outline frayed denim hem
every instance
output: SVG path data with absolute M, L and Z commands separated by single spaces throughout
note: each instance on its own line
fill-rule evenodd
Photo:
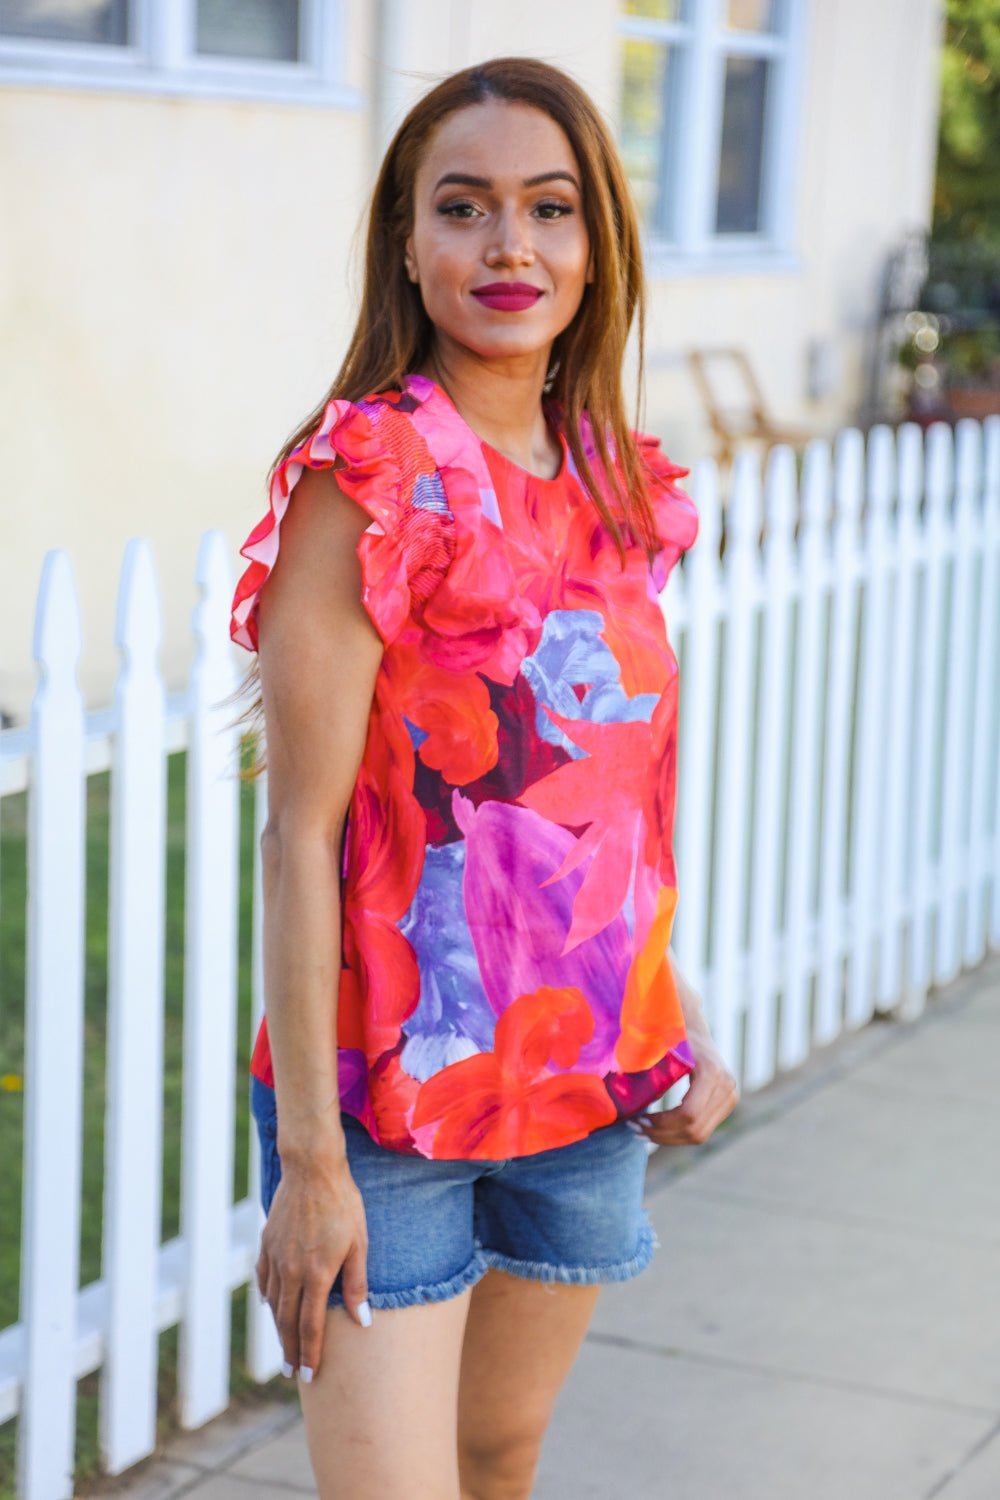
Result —
M 477 1250 L 467 1266 L 453 1276 L 438 1282 L 390 1292 L 368 1291 L 368 1301 L 374 1310 L 412 1306 L 442 1301 L 456 1296 L 483 1278 L 490 1266 L 483 1253 Z M 343 1306 L 345 1301 L 339 1292 L 331 1292 L 328 1299 L 328 1307 Z
M 648 1267 L 654 1252 L 661 1245 L 649 1220 L 642 1227 L 636 1252 L 626 1260 L 594 1266 L 565 1266 L 516 1259 L 485 1247 L 481 1252 L 490 1266 L 519 1277 L 549 1283 L 590 1284 L 620 1282 L 636 1276 Z

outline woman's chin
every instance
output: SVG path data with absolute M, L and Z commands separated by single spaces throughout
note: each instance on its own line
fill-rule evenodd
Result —
M 490 362 L 522 359 L 528 362 L 547 353 L 556 335 L 547 330 L 543 333 L 512 329 L 499 335 L 492 330 L 487 334 L 480 330 L 464 330 L 460 333 L 444 330 L 447 341 L 464 349 L 480 360 Z

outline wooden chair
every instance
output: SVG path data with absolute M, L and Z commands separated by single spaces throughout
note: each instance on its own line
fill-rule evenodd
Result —
M 749 442 L 762 442 L 765 449 L 780 442 L 800 449 L 813 437 L 827 435 L 816 431 L 778 426 L 768 414 L 760 388 L 745 352 L 736 348 L 689 349 L 686 356 L 696 385 L 702 397 L 717 446 L 716 458 L 721 467 L 729 468 L 737 445 Z

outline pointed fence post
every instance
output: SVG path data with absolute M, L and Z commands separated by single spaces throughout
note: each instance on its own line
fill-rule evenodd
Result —
M 712 807 L 717 665 L 718 661 L 717 624 L 722 605 L 719 554 L 721 524 L 717 468 L 713 459 L 702 459 L 694 467 L 691 491 L 699 516 L 698 537 L 684 564 L 686 631 L 679 689 L 677 786 L 678 790 L 675 853 L 678 887 L 678 903 L 672 946 L 683 974 L 704 997 L 707 1010 L 711 999 L 706 992 L 711 858 L 710 839 Z
M 956 426 L 955 469 L 955 499 L 950 518 L 952 565 L 948 623 L 946 627 L 944 737 L 942 768 L 942 801 L 939 938 L 935 964 L 935 982 L 942 986 L 959 975 L 962 965 L 960 933 L 967 908 L 974 895 L 971 854 L 975 841 L 968 824 L 974 739 L 971 717 L 971 678 L 975 657 L 976 643 L 973 610 L 973 547 L 978 535 L 977 498 L 981 481 L 981 423 L 964 418 Z
M 716 846 L 717 883 L 714 903 L 713 984 L 713 1029 L 717 1046 L 731 1071 L 740 1080 L 743 1070 L 741 1023 L 746 1003 L 738 985 L 739 963 L 743 947 L 744 907 L 748 884 L 747 858 L 749 850 L 749 765 L 752 731 L 753 639 L 759 558 L 757 540 L 760 528 L 760 462 L 758 454 L 743 450 L 734 462 L 723 572 L 728 608 L 719 727 L 721 761 Z
M 165 694 L 156 659 L 162 635 L 154 562 L 148 540 L 132 539 L 125 550 L 114 636 L 123 661 L 114 696 L 110 829 L 109 948 L 107 1044 L 107 1106 L 103 1267 L 107 1290 L 106 1353 L 101 1376 L 100 1433 L 103 1461 L 109 1473 L 116 1475 L 154 1450 L 156 1441 L 158 1336 L 155 1314 L 161 1217 L 166 803 Z
M 825 712 L 824 761 L 819 838 L 818 965 L 814 1041 L 827 1043 L 843 1031 L 844 973 L 848 936 L 845 879 L 850 763 L 850 727 L 856 642 L 855 562 L 858 492 L 849 486 L 835 498 L 829 544 L 828 626 L 825 659 Z M 829 492 L 831 476 L 828 461 L 822 487 Z
M 911 1015 L 923 1010 L 933 971 L 931 933 L 937 907 L 936 852 L 934 845 L 936 794 L 939 786 L 937 749 L 942 708 L 943 649 L 943 581 L 948 545 L 948 506 L 953 468 L 951 427 L 936 421 L 926 434 L 926 496 L 922 535 L 923 592 L 919 618 L 920 631 L 917 664 L 917 695 L 913 721 L 915 741 L 913 820 L 911 959 L 906 1013 Z
M 813 914 L 813 874 L 816 857 L 816 812 L 819 790 L 820 720 L 822 709 L 821 682 L 821 592 L 817 584 L 825 575 L 829 504 L 830 459 L 828 446 L 816 438 L 807 447 L 803 469 L 802 521 L 798 552 L 799 583 L 791 735 L 783 979 L 778 1048 L 780 1066 L 793 1067 L 807 1056 L 810 1041 L 809 972 L 815 950 L 815 924 Z M 844 447 L 837 446 L 838 473 L 848 472 L 850 451 L 860 445 L 860 433 Z
M 744 1082 L 748 1089 L 761 1087 L 774 1077 L 777 1059 L 776 1048 L 777 994 L 781 974 L 776 961 L 782 849 L 780 840 L 785 786 L 784 761 L 789 719 L 788 708 L 791 643 L 790 619 L 796 576 L 792 527 L 797 507 L 797 482 L 793 451 L 786 445 L 778 445 L 769 452 L 765 482 L 765 519 L 763 557 L 761 658 L 757 677 L 760 695 L 758 741 L 752 797 L 755 823 L 752 857 L 748 995 L 749 1007 Z
M 869 433 L 866 470 L 867 486 L 864 538 L 859 557 L 863 580 L 855 718 L 855 771 L 850 865 L 853 873 L 851 915 L 851 944 L 848 965 L 845 1019 L 848 1028 L 857 1028 L 873 1017 L 875 994 L 875 938 L 885 914 L 881 911 L 882 888 L 877 876 L 883 842 L 883 773 L 898 774 L 898 768 L 886 765 L 884 709 L 886 694 L 885 656 L 887 632 L 888 511 L 893 480 L 893 437 L 890 428 L 880 424 Z
M 894 542 L 895 577 L 889 626 L 890 640 L 889 678 L 885 704 L 888 773 L 885 792 L 885 826 L 882 862 L 882 911 L 877 1006 L 883 1013 L 899 1007 L 903 991 L 903 935 L 909 924 L 908 881 L 910 854 L 907 844 L 912 812 L 913 726 L 913 683 L 917 646 L 916 603 L 920 549 L 920 525 L 918 513 L 923 481 L 923 434 L 917 423 L 907 423 L 897 431 L 897 503 Z
M 34 653 L 41 677 L 32 707 L 28 837 L 28 892 L 21 1309 L 25 1354 L 17 1448 L 18 1494 L 25 1500 L 69 1500 L 73 1493 L 76 1380 L 76 1338 L 80 1227 L 84 984 L 85 820 L 84 706 L 77 681 L 82 629 L 70 555 L 61 549 L 48 552 L 44 561 L 35 620 Z
M 239 843 L 238 733 L 228 725 L 234 710 L 221 704 L 235 684 L 228 621 L 232 588 L 227 548 L 221 531 L 205 532 L 198 554 L 197 581 L 202 595 L 193 615 L 196 655 L 191 678 L 187 786 L 183 1125 L 181 1232 L 186 1255 L 179 1357 L 180 1416 L 183 1427 L 196 1428 L 227 1407 L 229 1400 L 236 1023 L 236 937 Z
M 965 964 L 973 967 L 985 957 L 990 938 L 990 899 L 992 894 L 993 944 L 1000 944 L 1000 416 L 990 416 L 983 425 L 983 453 L 982 484 L 978 507 L 980 574 L 980 610 L 976 683 L 974 697 L 974 747 L 970 794 L 970 899 L 967 904 L 964 943 Z M 994 839 L 990 840 L 990 801 L 992 797 Z

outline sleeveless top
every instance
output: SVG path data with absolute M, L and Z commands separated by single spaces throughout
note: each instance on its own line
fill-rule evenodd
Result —
M 534 477 L 477 437 L 436 382 L 411 374 L 399 389 L 327 404 L 318 427 L 276 469 L 265 514 L 239 550 L 249 563 L 235 588 L 231 640 L 255 651 L 258 595 L 277 557 L 282 519 L 303 468 L 340 467 L 339 486 L 372 518 L 358 545 L 365 608 L 384 642 L 362 760 L 347 815 L 342 871 L 342 958 L 336 1025 L 340 1105 L 389 1150 L 431 1158 L 507 1160 L 573 1142 L 650 1104 L 694 1067 L 668 951 L 677 896 L 673 853 L 678 677 L 659 598 L 672 565 L 698 534 L 695 506 L 674 480 L 690 472 L 667 461 L 655 439 L 637 433 L 660 543 L 654 562 L 628 531 L 627 567 L 575 469 L 555 402 L 547 408 L 564 453 L 556 478 Z M 250 1072 L 274 1086 L 265 1016 L 257 1034 Z

